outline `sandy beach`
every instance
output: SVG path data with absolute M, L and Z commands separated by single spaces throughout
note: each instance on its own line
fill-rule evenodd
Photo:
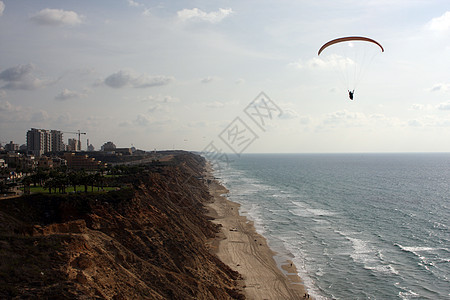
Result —
M 274 259 L 275 254 L 268 246 L 264 237 L 257 233 L 252 222 L 245 217 L 239 215 L 239 204 L 233 202 L 228 200 L 222 195 L 228 193 L 227 189 L 215 180 L 210 180 L 209 185 L 210 191 L 213 196 L 213 202 L 208 204 L 209 211 L 209 215 L 214 218 L 213 222 L 222 225 L 222 230 L 219 238 L 215 240 L 211 246 L 220 259 L 234 270 L 238 271 L 243 277 L 243 289 L 247 299 L 304 299 L 306 292 L 301 280 L 297 274 L 295 266 L 292 262 L 287 261 L 281 266 L 285 272 L 279 269 Z

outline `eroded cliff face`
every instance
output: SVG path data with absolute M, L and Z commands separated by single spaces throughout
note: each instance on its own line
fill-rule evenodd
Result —
M 173 157 L 171 166 L 161 166 L 126 179 L 130 187 L 119 191 L 105 194 L 79 194 L 67 196 L 55 196 L 37 195 L 0 201 L 0 298 L 67 298 L 88 299 L 96 298 L 121 299 L 244 299 L 238 288 L 239 275 L 224 264 L 208 249 L 208 241 L 216 236 L 218 228 L 206 218 L 203 203 L 211 200 L 207 187 L 200 178 L 203 171 L 203 159 L 192 154 L 184 153 Z

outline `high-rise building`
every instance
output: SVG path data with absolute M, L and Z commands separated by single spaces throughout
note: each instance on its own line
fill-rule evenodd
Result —
M 55 130 L 51 130 L 51 136 L 52 144 L 51 151 L 54 152 L 60 152 L 65 150 L 65 148 L 63 140 L 63 134 L 61 131 Z
M 27 150 L 37 156 L 41 155 L 48 152 L 57 152 L 64 151 L 65 147 L 63 141 L 63 132 L 56 130 L 51 130 L 31 128 L 27 133 Z
M 94 151 L 95 149 L 95 147 L 91 144 L 89 144 L 89 139 L 87 139 L 87 151 Z
M 12 142 L 14 141 L 10 141 L 10 143 L 5 145 L 4 149 L 7 151 L 18 151 L 19 149 L 19 145 L 14 143 Z
M 43 155 L 44 153 L 49 152 L 52 150 L 52 141 L 50 131 L 48 130 L 32 128 L 27 133 L 27 150 L 37 156 Z
M 67 151 L 80 151 L 81 149 L 81 143 L 76 139 L 69 138 L 68 140 Z

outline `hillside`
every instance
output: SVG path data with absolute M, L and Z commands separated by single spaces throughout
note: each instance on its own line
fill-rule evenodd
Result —
M 0 298 L 108 299 L 244 299 L 238 287 L 240 275 L 221 262 L 209 249 L 208 241 L 215 238 L 219 228 L 206 218 L 204 204 L 212 198 L 201 178 L 205 162 L 201 157 L 183 152 L 175 154 L 170 163 L 164 166 L 159 165 L 139 174 L 123 178 L 130 188 L 102 194 L 46 195 L 38 194 L 0 201 Z

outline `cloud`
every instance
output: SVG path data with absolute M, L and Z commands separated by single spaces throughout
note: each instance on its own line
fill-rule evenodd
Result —
M 201 78 L 201 83 L 209 83 L 213 81 L 215 79 L 212 77 L 207 77 L 202 79 Z
M 31 115 L 31 119 L 29 119 L 33 122 L 40 122 L 45 121 L 49 119 L 49 116 L 47 112 L 43 110 L 40 110 L 35 112 Z
M 450 84 L 440 83 L 433 85 L 430 89 L 429 87 L 429 91 L 434 92 L 441 91 L 445 92 L 449 90 L 450 90 Z
M 298 118 L 299 116 L 297 112 L 295 110 L 291 109 L 283 109 L 283 111 L 279 117 L 281 119 L 285 119 L 285 120 Z
M 288 66 L 293 67 L 298 69 L 302 69 L 304 66 L 304 64 L 300 58 L 299 60 L 298 60 L 294 62 L 289 63 Z
M 206 103 L 206 107 L 211 108 L 220 108 L 224 107 L 224 104 L 223 103 L 218 101 L 213 101 L 215 102 L 210 102 Z
M 3 1 L 0 1 L 0 16 L 2 16 L 5 9 L 5 5 Z
M 140 75 L 136 74 L 132 71 L 126 70 L 121 70 L 107 77 L 104 81 L 105 84 L 111 87 L 116 88 L 130 87 L 135 88 L 146 88 L 150 87 L 166 85 L 173 81 L 174 77 L 162 76 L 163 75 L 155 76 L 151 76 L 144 74 Z
M 425 105 L 421 104 L 412 104 L 411 109 L 414 110 L 423 110 L 425 109 Z
M 177 12 L 177 17 L 182 21 L 200 21 L 207 22 L 215 24 L 221 22 L 225 18 L 233 13 L 233 10 L 230 8 L 225 9 L 221 8 L 217 11 L 210 12 L 208 13 L 201 10 L 197 8 L 191 9 L 184 9 Z
M 162 113 L 167 113 L 168 111 L 168 109 L 160 104 L 158 104 L 158 103 L 154 105 L 149 108 L 148 111 L 150 113 L 157 113 L 155 112 Z
M 333 127 L 337 126 L 352 127 L 358 127 L 363 125 L 367 121 L 367 117 L 363 113 L 355 112 L 350 112 L 346 110 L 340 110 L 326 115 L 323 121 L 323 125 Z
M 7 69 L 0 72 L 0 80 L 7 82 L 5 85 L 1 87 L 2 89 L 21 90 L 34 90 L 45 86 L 49 84 L 49 81 L 41 80 L 33 76 L 32 72 L 35 68 L 33 64 L 28 64 L 24 65 L 20 65 L 13 67 Z
M 450 101 L 445 103 L 441 103 L 436 107 L 440 110 L 446 110 L 444 111 L 450 110 Z
M 15 67 L 9 68 L 5 70 L 0 73 L 0 80 L 9 81 L 18 81 L 24 78 L 28 75 L 34 70 L 34 66 L 31 64 L 28 64 L 24 65 L 19 65 Z
M 0 112 L 4 111 L 6 112 L 11 111 L 13 110 L 13 106 L 7 101 L 1 101 L 0 104 Z
M 69 90 L 70 89 L 65 89 L 54 98 L 57 100 L 62 101 L 70 99 L 79 98 L 83 98 L 87 96 L 85 93 L 78 92 Z
M 427 27 L 431 30 L 433 31 L 440 32 L 446 31 L 450 29 L 450 11 L 446 11 L 442 16 L 434 18 L 430 21 L 427 23 Z
M 419 121 L 419 120 L 413 119 L 415 120 L 409 120 L 408 122 L 408 126 L 413 127 L 421 127 L 423 126 L 422 122 Z
M 132 0 L 128 0 L 128 2 L 129 6 L 134 7 L 139 7 L 144 5 L 140 3 Z
M 332 55 L 328 55 L 321 57 L 315 57 L 304 62 L 300 59 L 294 62 L 289 63 L 288 66 L 299 69 L 305 69 L 303 68 L 313 69 L 322 68 L 320 69 L 330 68 L 334 68 L 343 69 L 348 68 L 348 66 L 354 65 L 356 62 L 349 58 L 334 54 L 330 54 Z
M 136 125 L 140 126 L 144 126 L 144 127 L 149 125 L 150 123 L 150 121 L 148 117 L 142 114 L 139 114 L 133 122 Z
M 181 101 L 177 98 L 169 95 L 163 95 L 151 96 L 152 95 L 148 96 L 143 99 L 142 98 L 142 102 L 150 102 L 167 103 L 177 103 Z
M 53 9 L 47 8 L 38 12 L 38 13 L 31 17 L 33 21 L 40 25 L 61 26 L 65 25 L 72 26 L 78 25 L 82 23 L 83 16 L 78 15 L 75 11 L 67 11 L 59 9 Z

